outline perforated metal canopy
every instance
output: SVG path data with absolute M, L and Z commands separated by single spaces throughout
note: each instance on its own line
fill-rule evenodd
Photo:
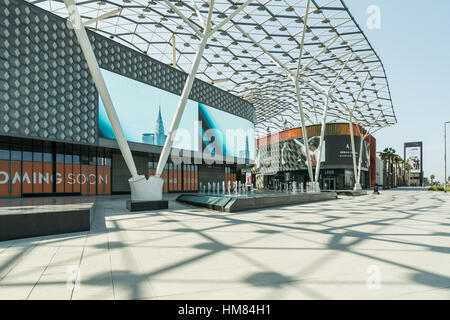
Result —
M 307 13 L 308 0 L 229 1 L 219 0 L 214 3 L 213 26 L 229 19 L 209 40 L 202 57 L 197 77 L 251 102 L 255 108 L 257 137 L 266 135 L 269 128 L 272 133 L 282 130 L 301 126 L 295 84 L 290 77 L 296 70 L 300 71 L 301 97 L 306 121 L 314 125 L 321 121 L 326 99 L 326 93 L 330 91 L 327 122 L 348 121 L 351 111 L 354 121 L 365 127 L 382 127 L 392 125 L 396 123 L 389 87 L 383 64 L 342 0 L 311 0 Z M 183 71 L 188 73 L 197 48 L 209 8 L 209 1 L 196 0 L 182 1 L 111 0 L 107 1 L 89 0 L 78 0 L 77 6 L 86 27 Z M 68 17 L 68 12 L 62 0 L 30 0 L 29 2 L 63 17 Z M 235 9 L 246 4 L 245 8 L 236 14 Z

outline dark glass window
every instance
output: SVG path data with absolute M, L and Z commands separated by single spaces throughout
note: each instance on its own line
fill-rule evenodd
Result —
M 98 148 L 97 153 L 97 165 L 99 165 L 104 166 L 106 161 L 105 160 L 105 153 L 103 148 Z
M 98 162 L 97 156 L 97 152 L 96 148 L 89 148 L 89 165 L 96 166 Z
M 88 155 L 83 155 L 83 153 L 80 157 L 81 161 L 81 164 L 88 165 L 89 163 L 89 159 Z
M 33 160 L 33 156 L 32 152 L 28 151 L 24 151 L 23 154 L 23 161 L 31 161 Z
M 43 146 L 43 161 L 46 162 L 52 162 L 53 160 L 53 147 L 52 143 L 44 143 Z
M 57 153 L 56 156 L 56 163 L 64 163 L 64 154 Z
M 89 157 L 88 148 L 85 146 L 81 146 L 80 157 L 81 164 L 85 165 L 89 164 Z
M 43 146 L 41 142 L 34 142 L 33 145 L 33 161 L 36 162 L 42 162 L 43 158 Z
M 65 160 L 64 160 L 66 164 L 71 164 L 72 162 L 72 155 L 70 154 L 65 154 Z
M 105 165 L 107 166 L 111 166 L 111 149 L 105 149 Z
M 43 156 L 42 152 L 33 152 L 33 161 L 36 162 L 42 162 L 43 160 Z
M 21 151 L 13 150 L 11 152 L 11 160 L 16 161 L 21 161 L 22 159 L 22 153 Z
M 61 144 L 57 144 L 56 147 L 56 163 L 64 163 L 64 146 Z
M 91 165 L 95 166 L 97 163 L 97 157 L 93 156 L 89 156 L 89 165 Z
M 3 149 L 0 149 L 0 160 L 9 160 L 10 156 L 10 151 L 5 148 L 6 149 L 1 148 Z
M 50 153 L 44 153 L 43 156 L 43 161 L 46 162 L 52 162 L 52 154 Z

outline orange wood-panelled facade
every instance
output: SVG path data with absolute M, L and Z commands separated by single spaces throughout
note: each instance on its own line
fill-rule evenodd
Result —
M 275 143 L 293 139 L 298 139 L 303 137 L 303 133 L 302 128 L 295 128 L 287 130 L 272 135 L 258 139 L 256 143 L 257 147 L 268 145 Z M 350 125 L 347 123 L 337 123 L 335 124 L 327 124 L 325 131 L 325 135 L 350 135 Z M 320 136 L 321 130 L 321 125 L 313 125 L 306 128 L 308 137 L 316 136 Z M 360 136 L 357 125 L 353 123 L 353 128 L 354 136 Z M 361 133 L 365 134 L 365 130 L 360 126 Z M 369 136 L 365 141 L 368 141 Z
M 189 164 L 178 164 L 168 163 L 165 168 L 161 176 L 164 181 L 163 190 L 164 193 L 171 192 L 194 191 L 198 191 L 198 166 Z M 156 171 L 157 162 L 149 162 L 148 176 L 154 175 Z
M 110 158 L 101 157 L 95 156 L 91 157 L 91 163 L 87 158 L 84 165 L 80 163 L 80 150 L 74 150 L 70 145 L 70 152 L 63 152 L 64 148 L 57 149 L 50 149 L 43 150 L 42 145 L 37 142 L 38 149 L 25 146 L 11 147 L 8 145 L 0 145 L 0 197 L 17 197 L 29 195 L 72 194 L 90 195 L 103 194 L 111 194 L 111 162 Z M 96 160 L 92 164 L 92 158 Z M 23 152 L 20 148 L 24 148 Z
M 112 166 L 111 149 L 86 147 L 69 145 L 42 147 L 42 142 L 35 142 L 40 144 L 36 151 L 33 145 L 29 147 L 23 146 L 13 147 L 9 144 L 0 145 L 0 197 L 18 197 L 32 195 L 62 195 L 66 194 L 89 195 L 107 195 L 112 194 L 114 190 L 111 184 L 114 171 Z M 199 191 L 199 165 L 193 164 L 181 164 L 167 163 L 162 175 L 164 181 L 163 192 L 183 192 L 188 191 L 195 192 Z M 233 167 L 224 166 L 224 179 L 226 184 L 237 180 L 237 175 Z M 157 163 L 157 155 L 149 155 L 147 176 L 155 175 Z

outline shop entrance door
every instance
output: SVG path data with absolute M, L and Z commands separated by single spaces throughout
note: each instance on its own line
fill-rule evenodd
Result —
M 273 179 L 273 186 L 274 190 L 278 190 L 279 188 L 279 179 Z
M 335 191 L 336 189 L 336 178 L 332 177 L 334 178 L 324 178 L 323 186 L 323 190 L 328 191 Z

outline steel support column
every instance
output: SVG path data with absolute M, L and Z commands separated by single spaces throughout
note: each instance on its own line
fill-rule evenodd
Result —
M 321 132 L 319 145 L 318 150 L 318 156 L 315 175 L 315 182 L 319 181 L 320 174 L 321 160 L 322 152 L 324 137 L 326 126 L 326 118 L 328 109 L 330 94 L 329 96 L 329 92 L 327 92 L 326 97 L 326 101 L 325 106 L 323 111 L 321 128 Z
M 252 2 L 252 0 L 248 0 L 239 7 L 229 16 L 212 28 L 212 18 L 215 0 L 211 0 L 209 4 L 208 16 L 206 22 L 203 19 L 199 10 L 195 11 L 204 27 L 202 34 L 190 20 L 186 17 L 168 0 L 163 1 L 192 28 L 194 32 L 200 36 L 201 41 L 197 50 L 193 61 L 184 87 L 173 119 L 170 127 L 169 132 L 159 159 L 154 178 L 160 179 L 162 173 L 171 151 L 177 130 L 181 121 L 182 116 L 190 93 L 196 76 L 205 47 L 209 38 Z
M 321 128 L 321 132 L 319 146 L 317 163 L 316 168 L 315 179 L 316 191 L 320 191 L 319 179 L 320 175 L 321 159 L 323 145 L 324 137 L 326 126 L 326 120 L 328 108 L 329 103 L 330 95 L 333 91 L 338 89 L 345 81 L 345 80 L 335 87 L 335 84 L 348 64 L 351 58 L 353 57 L 354 53 L 352 52 L 348 57 L 344 64 L 336 76 L 334 80 L 329 88 L 326 92 L 326 100 L 325 107 L 323 113 Z
M 350 133 L 351 141 L 352 156 L 354 171 L 354 175 L 355 183 L 354 190 L 359 190 L 362 188 L 361 187 L 357 181 L 356 179 L 357 175 L 357 167 L 355 151 L 354 133 L 353 126 L 353 115 L 350 111 L 349 118 Z M 359 185 L 359 189 L 357 185 L 357 183 Z
M 143 184 L 146 181 L 145 176 L 138 175 L 131 151 L 124 134 L 110 95 L 103 77 L 83 23 L 77 7 L 73 0 L 64 0 L 65 5 L 69 13 L 69 18 L 87 63 L 97 89 L 104 105 L 108 118 L 110 122 L 120 150 L 123 157 L 132 177 L 129 180 L 131 191 L 131 196 L 133 200 L 153 200 L 152 195 L 147 193 Z
M 212 21 L 212 14 L 214 6 L 214 0 L 211 0 L 209 9 L 208 16 L 201 40 L 197 50 L 186 81 L 182 93 L 173 119 L 163 148 L 160 155 L 155 175 L 155 177 L 160 178 L 165 166 L 171 151 L 178 127 L 181 121 L 184 110 L 196 76 L 205 47 L 208 39 Z
M 446 125 L 450 123 L 450 121 L 448 121 L 444 123 L 444 192 L 447 193 L 447 183 L 448 179 L 447 172 L 447 152 L 446 129 Z

